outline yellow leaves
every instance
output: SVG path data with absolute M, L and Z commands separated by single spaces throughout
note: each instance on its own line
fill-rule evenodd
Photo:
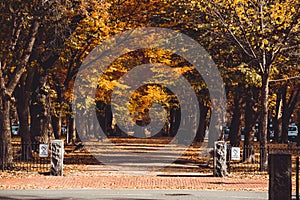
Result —
M 12 74 L 16 68 L 16 66 L 11 66 L 10 71 Z
M 172 97 L 172 95 L 168 94 L 162 87 L 155 85 L 148 85 L 143 87 L 138 90 L 134 91 L 132 95 L 131 94 L 131 99 L 128 106 L 130 114 L 136 118 L 141 119 L 147 117 L 146 115 L 149 114 L 148 112 L 154 104 L 164 104 L 168 106 L 168 102 Z
M 173 70 L 174 70 L 179 74 L 177 75 L 182 75 L 186 73 L 187 73 L 187 72 L 192 70 L 192 67 L 186 66 L 185 67 L 181 67 L 173 68 Z
M 87 39 L 86 35 L 82 33 L 83 34 L 78 35 L 78 38 L 81 40 L 86 40 Z
M 95 19 L 99 19 L 99 16 L 97 12 L 93 12 L 91 15 L 91 17 Z
M 270 42 L 266 39 L 263 39 L 262 42 L 264 45 L 268 45 L 269 43 Z
M 269 51 L 272 49 L 269 45 L 268 47 L 269 44 L 269 41 L 267 39 L 263 39 L 261 43 L 260 49 L 267 49 L 265 50 Z
M 249 16 L 253 15 L 255 12 L 256 11 L 252 8 L 250 8 L 246 10 L 246 14 Z
M 242 1 L 238 0 L 235 0 L 232 2 L 236 5 L 240 3 Z
M 270 77 L 272 78 L 274 76 L 278 75 L 280 72 L 276 66 L 274 66 L 271 68 Z
M 296 13 L 296 10 L 293 6 L 291 9 L 291 13 Z
M 276 107 L 276 101 L 277 95 L 278 94 L 274 93 L 270 95 L 269 94 L 268 101 L 268 105 L 270 110 L 277 110 L 275 109 Z
M 275 40 L 278 40 L 279 39 L 278 35 L 274 35 L 271 37 Z

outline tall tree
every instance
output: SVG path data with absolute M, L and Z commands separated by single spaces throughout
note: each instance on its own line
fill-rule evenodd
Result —
M 260 139 L 260 144 L 263 149 L 261 157 L 262 161 L 261 169 L 264 170 L 267 168 L 267 155 L 266 149 L 267 139 L 268 107 L 269 83 L 271 69 L 283 58 L 283 54 L 293 49 L 298 48 L 299 42 L 299 29 L 300 3 L 296 0 L 285 2 L 278 0 L 273 1 L 265 0 L 260 0 L 252 1 L 248 0 L 212 1 L 204 1 L 198 1 L 203 12 L 207 13 L 207 17 L 211 19 L 212 23 L 211 25 L 215 27 L 217 34 L 222 34 L 224 40 L 233 41 L 238 48 L 236 53 L 242 53 L 246 55 L 246 59 L 240 61 L 246 63 L 250 66 L 258 69 L 261 77 L 261 97 L 260 102 L 262 106 L 261 112 Z
M 46 64 L 46 68 L 53 60 L 53 54 L 49 55 L 49 50 L 56 44 L 63 40 L 62 38 L 69 32 L 70 27 L 62 24 L 71 19 L 71 8 L 74 9 L 74 5 L 80 3 L 80 1 L 74 1 L 73 4 L 68 1 L 17 1 L 1 1 L 0 6 L 2 10 L 0 23 L 2 28 L 0 34 L 1 42 L 1 46 L 0 50 L 2 55 L 0 62 L 0 85 L 1 89 L 0 99 L 1 107 L 0 128 L 1 146 L 1 151 L 4 156 L 2 160 L 5 165 L 11 165 L 12 161 L 11 140 L 10 135 L 9 114 L 9 104 L 16 87 L 21 88 L 16 93 L 19 114 L 21 126 L 22 143 L 29 143 L 28 116 L 28 107 L 21 109 L 23 97 L 25 102 L 22 106 L 29 106 L 29 102 L 32 90 L 32 82 L 33 74 L 38 71 L 37 67 Z
M 1 44 L 1 48 L 0 50 L 2 55 L 0 62 L 0 116 L 0 151 L 2 156 L 0 158 L 1 163 L 8 167 L 12 165 L 12 150 L 11 141 L 10 120 L 9 116 L 10 102 L 14 91 L 22 75 L 25 71 L 29 61 L 36 39 L 37 34 L 40 26 L 40 16 L 37 15 L 39 12 L 38 8 L 42 6 L 35 2 L 1 1 L 0 6 L 2 11 L 1 14 L 1 21 L 2 31 L 0 32 Z

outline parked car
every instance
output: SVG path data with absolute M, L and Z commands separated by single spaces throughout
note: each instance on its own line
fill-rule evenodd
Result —
M 20 135 L 19 132 L 19 125 L 12 125 L 11 128 L 11 135 L 14 136 L 19 136 Z M 62 136 L 63 134 L 65 136 L 67 133 L 67 127 L 66 126 L 62 126 L 61 129 Z
M 12 136 L 18 136 L 19 134 L 19 125 L 12 125 L 11 128 L 11 132 Z
M 298 127 L 295 125 L 290 125 L 288 128 L 288 140 L 292 142 L 296 142 L 298 134 Z
M 225 140 L 229 140 L 230 127 L 229 129 L 229 127 L 225 127 L 224 130 L 224 138 Z
M 64 136 L 68 135 L 67 134 L 67 127 L 66 126 L 62 126 L 61 129 L 61 134 Z

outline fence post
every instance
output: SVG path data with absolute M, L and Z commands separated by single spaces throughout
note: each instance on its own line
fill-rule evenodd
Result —
M 260 172 L 261 170 L 263 165 L 262 160 L 263 155 L 261 154 L 263 154 L 263 150 L 261 145 L 259 146 L 260 152 L 260 162 L 259 160 Z
M 229 144 L 227 144 L 227 172 L 230 173 L 231 171 L 231 162 L 230 164 L 231 160 L 231 145 Z
M 2 164 L 1 162 L 2 172 L 4 172 L 4 143 L 5 142 L 1 141 L 1 148 L 0 148 L 2 152 L 1 154 L 2 158 L 1 157 Z
M 277 153 L 271 153 L 273 154 L 269 154 L 269 200 L 276 200 L 291 199 L 292 190 L 291 173 L 291 154 Z
M 299 158 L 297 155 L 296 162 L 296 200 L 299 200 Z

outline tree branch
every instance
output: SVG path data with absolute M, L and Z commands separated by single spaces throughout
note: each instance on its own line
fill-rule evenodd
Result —
M 29 38 L 29 40 L 26 46 L 25 51 L 22 57 L 21 62 L 17 67 L 14 73 L 14 75 L 8 84 L 7 89 L 6 91 L 9 96 L 11 96 L 22 75 L 25 71 L 34 45 L 39 28 L 39 23 L 38 21 L 34 21 L 31 28 Z

